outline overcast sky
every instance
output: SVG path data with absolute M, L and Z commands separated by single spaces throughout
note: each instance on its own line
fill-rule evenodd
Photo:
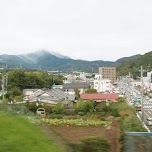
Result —
M 0 0 L 0 54 L 23 54 L 38 50 L 44 49 L 60 53 L 60 54 L 68 56 L 75 59 L 96 60 L 107 60 L 112 61 L 125 56 L 129 56 L 137 54 L 143 54 L 152 50 L 152 0 L 78 0 Z

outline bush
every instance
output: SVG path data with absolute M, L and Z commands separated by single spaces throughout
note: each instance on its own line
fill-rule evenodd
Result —
M 63 113 L 66 115 L 75 115 L 76 114 L 75 109 L 64 109 Z
M 37 103 L 33 103 L 27 102 L 25 105 L 28 109 L 34 113 L 36 113 L 37 108 L 40 108 L 35 104 Z
M 52 109 L 52 112 L 56 114 L 62 114 L 64 109 L 63 105 L 61 103 L 57 103 L 59 104 L 54 105 Z
M 136 115 L 131 115 L 126 117 L 125 117 L 123 121 L 121 126 L 123 131 L 126 132 L 135 132 L 133 131 L 138 132 L 146 131 L 143 127 L 141 122 L 137 117 Z
M 80 151 L 83 152 L 109 152 L 111 151 L 110 144 L 104 139 L 100 137 L 90 137 L 83 139 L 81 142 L 80 147 Z
M 50 119 L 62 119 L 63 117 L 63 115 L 59 114 L 51 114 L 47 117 Z

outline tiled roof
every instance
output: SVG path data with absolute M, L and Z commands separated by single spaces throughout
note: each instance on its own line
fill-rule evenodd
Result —
M 82 82 L 80 83 L 71 83 L 63 84 L 63 89 L 86 89 L 93 83 L 87 82 Z
M 90 100 L 88 99 L 93 100 L 114 100 L 118 99 L 118 95 L 114 93 L 110 93 L 112 94 L 80 94 L 80 98 L 82 98 L 84 100 Z

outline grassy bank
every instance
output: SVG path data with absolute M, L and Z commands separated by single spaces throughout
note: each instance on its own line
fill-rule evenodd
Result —
M 58 148 L 60 147 L 53 141 L 48 137 L 47 137 L 35 126 L 25 119 L 21 117 L 14 115 L 13 115 L 6 113 L 0 113 L 0 150 L 6 152 L 40 152 L 44 151 L 45 152 L 63 152 L 63 150 Z

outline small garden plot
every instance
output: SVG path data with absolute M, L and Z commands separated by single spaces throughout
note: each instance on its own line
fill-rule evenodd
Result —
M 69 119 L 71 120 L 65 119 L 41 119 L 41 122 L 44 123 L 57 126 L 65 126 L 63 125 L 68 126 L 82 126 L 80 127 L 87 126 L 104 126 L 106 127 L 110 125 L 112 123 L 107 121 L 94 120 L 90 120 L 76 119 Z

